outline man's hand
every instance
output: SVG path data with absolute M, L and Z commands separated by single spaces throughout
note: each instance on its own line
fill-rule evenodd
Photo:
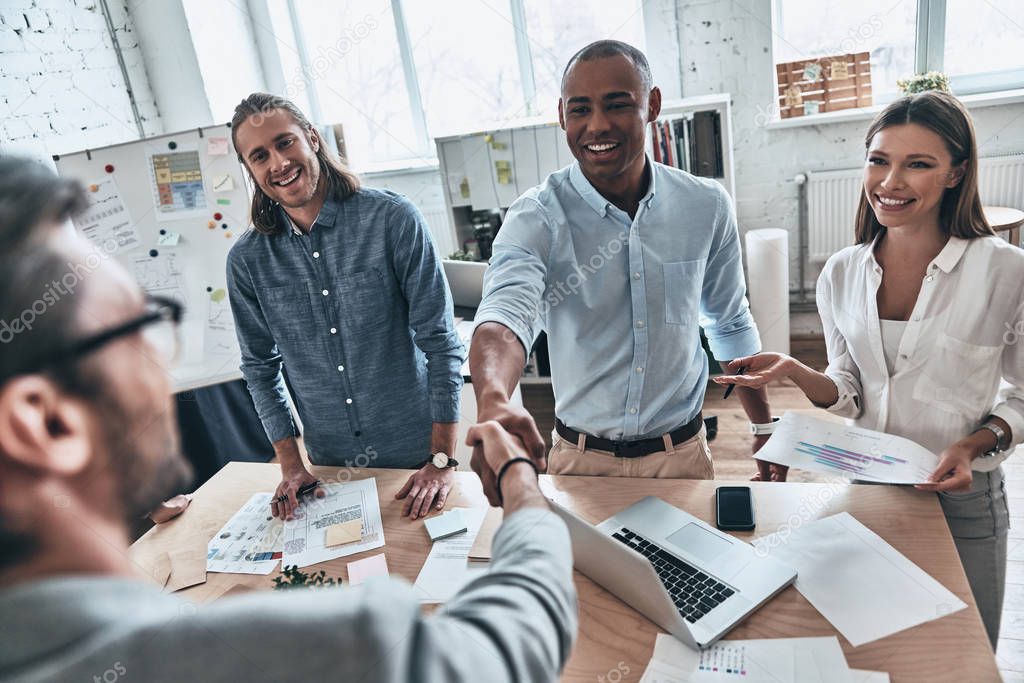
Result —
M 478 413 L 478 427 L 483 423 L 492 421 L 498 423 L 509 433 L 519 438 L 531 458 L 541 473 L 547 470 L 546 447 L 533 418 L 523 407 L 514 405 L 507 401 L 499 400 L 497 401 L 481 401 Z M 480 441 L 479 432 L 475 432 L 479 435 L 476 439 L 467 439 L 467 445 L 474 445 Z M 508 443 L 503 441 L 505 449 Z
M 402 512 L 402 516 L 409 516 L 413 519 L 426 516 L 434 506 L 438 510 L 443 509 L 454 482 L 454 468 L 439 469 L 429 462 L 409 478 L 405 484 L 395 495 L 396 499 L 406 499 Z
M 297 493 L 302 486 L 315 482 L 318 480 L 300 463 L 297 467 L 282 467 L 282 480 L 275 491 L 274 498 L 271 503 L 271 512 L 274 517 L 279 517 L 285 520 L 290 520 L 294 518 L 294 512 L 297 508 L 299 503 Z M 318 498 L 323 498 L 326 494 L 322 487 L 317 487 L 314 491 L 314 495 Z M 281 501 L 276 500 L 282 496 L 286 498 Z
M 751 479 L 751 481 L 762 481 L 785 482 L 788 474 L 788 466 L 777 464 L 762 460 L 756 459 L 758 470 Z M 755 435 L 752 447 L 752 454 L 756 454 L 767 442 L 770 435 Z
M 520 439 L 510 434 L 504 426 L 493 420 L 475 425 L 468 430 L 466 444 L 475 447 L 471 461 L 471 467 L 480 477 L 484 492 L 490 504 L 496 507 L 501 505 L 501 496 L 497 486 L 497 474 L 505 463 L 516 457 L 529 457 Z M 518 463 L 514 466 L 528 468 L 527 463 Z

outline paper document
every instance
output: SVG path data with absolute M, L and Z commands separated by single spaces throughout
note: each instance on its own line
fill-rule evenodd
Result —
M 306 497 L 296 511 L 294 520 L 284 522 L 283 566 L 296 565 L 301 568 L 314 564 L 382 547 L 385 542 L 375 478 L 340 483 L 332 483 L 321 485 L 326 494 L 324 498 Z M 328 545 L 327 532 L 330 527 L 362 518 L 362 541 L 332 547 Z
M 348 563 L 347 567 L 348 573 L 348 577 L 350 584 L 354 586 L 375 578 L 389 576 L 385 554 L 381 553 L 358 561 Z
M 414 584 L 422 603 L 442 603 L 452 598 L 465 585 L 478 576 L 485 574 L 489 568 L 489 564 L 469 562 L 468 557 L 486 513 L 486 508 L 461 508 L 462 515 L 468 529 L 466 533 L 434 542 L 431 550 Z
M 693 650 L 668 634 L 658 634 L 652 658 L 640 683 L 666 683 L 732 681 L 747 683 L 852 683 L 852 678 L 837 637 L 763 639 L 753 640 L 723 640 L 703 650 Z
M 799 571 L 795 586 L 821 614 L 856 647 L 967 607 L 964 602 L 849 514 L 845 512 L 757 539 L 753 543 L 758 552 L 768 555 Z
M 283 523 L 271 515 L 270 506 L 273 493 L 255 493 L 248 501 L 208 543 L 206 568 L 207 572 L 258 574 L 267 574 L 273 571 L 282 555 L 283 544 L 282 535 Z
M 925 483 L 938 464 L 938 456 L 909 439 L 880 432 L 823 420 L 788 410 L 776 425 L 774 432 L 758 454 L 756 458 L 800 469 L 861 480 L 897 484 L 910 484 Z
M 85 211 L 73 218 L 73 224 L 89 241 L 106 254 L 116 253 L 131 249 L 141 244 L 139 237 L 113 177 L 107 176 L 90 185 L 86 198 L 88 206 Z

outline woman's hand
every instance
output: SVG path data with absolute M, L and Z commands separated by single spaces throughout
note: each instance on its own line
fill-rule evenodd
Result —
M 972 480 L 972 471 L 971 464 L 974 458 L 982 454 L 974 443 L 968 439 L 963 439 L 950 446 L 941 454 L 939 463 L 929 479 L 929 483 L 914 485 L 918 490 L 938 492 L 957 492 L 962 493 L 969 490 Z
M 725 375 L 713 377 L 713 381 L 719 384 L 734 384 L 758 389 L 770 382 L 789 377 L 798 367 L 797 361 L 788 355 L 778 353 L 764 352 L 752 356 L 735 359 L 729 362 L 727 366 L 731 372 L 740 372 L 744 367 L 743 374 Z

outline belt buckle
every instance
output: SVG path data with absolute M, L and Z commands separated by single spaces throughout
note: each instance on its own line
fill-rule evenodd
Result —
M 615 441 L 612 453 L 613 452 L 616 457 L 626 457 L 620 454 L 621 452 L 641 442 L 638 441 Z

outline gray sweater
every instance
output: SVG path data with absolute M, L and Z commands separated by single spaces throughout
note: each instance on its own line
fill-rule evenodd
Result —
M 71 576 L 21 584 L 0 592 L 0 681 L 165 682 L 196 681 L 439 681 L 533 682 L 555 680 L 572 649 L 577 622 L 570 541 L 564 524 L 550 511 L 528 509 L 511 514 L 496 534 L 490 572 L 472 583 L 433 616 L 423 617 L 417 595 L 402 581 L 376 581 L 354 587 L 278 592 L 263 591 L 198 606 L 149 585 L 124 578 Z

